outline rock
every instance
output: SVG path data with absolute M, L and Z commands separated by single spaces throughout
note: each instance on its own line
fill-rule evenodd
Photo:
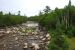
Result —
M 25 33 L 20 33 L 21 35 L 25 35 Z
M 28 35 L 28 33 L 24 34 L 27 35 Z
M 36 33 L 32 32 L 33 35 Z
M 21 46 L 18 44 L 16 45 L 14 46 Z
M 14 30 L 17 28 L 13 27 Z
M 4 29 L 0 29 L 0 31 L 4 31 Z
M 40 36 L 41 40 L 43 37 L 44 36 Z
M 34 43 L 32 43 L 32 46 L 36 47 L 35 48 L 35 50 L 39 49 L 40 48 L 38 44 Z
M 16 28 L 17 32 L 19 29 L 20 28 Z
M 24 47 L 22 48 L 28 48 L 28 43 L 24 43 Z
M 24 46 L 23 48 L 28 48 L 28 46 Z
M 14 30 L 11 31 L 14 33 L 16 33 L 16 31 Z
M 18 37 L 15 37 L 15 40 L 18 40 Z
M 11 48 L 13 47 L 8 47 Z
M 14 44 L 11 42 L 14 40 L 11 40 L 9 44 L 10 45 Z
M 49 45 L 50 41 L 49 41 L 45 44 Z
M 4 33 L 4 31 L 0 31 L 0 33 Z
M 13 37 L 17 36 L 15 35 L 14 33 Z
M 24 43 L 24 45 L 28 45 L 28 43 Z
M 8 34 L 12 31 L 6 31 L 7 35 Z
M 46 38 L 49 40 L 50 40 L 50 37 Z
M 10 27 L 8 28 L 8 27 L 7 28 L 0 31 L 4 31 L 1 33 L 0 34 L 2 36 L 2 35 L 5 35 L 5 36 L 3 36 L 1 39 L 3 40 L 3 37 L 4 37 L 5 39 L 4 39 L 4 42 L 3 45 L 4 47 L 11 47 L 8 50 L 12 49 L 12 50 L 23 50 L 23 47 L 25 50 L 46 50 L 46 48 L 45 47 L 48 47 L 47 45 L 49 44 L 50 41 L 50 37 L 49 34 L 44 34 L 45 33 L 44 31 L 41 31 L 38 29 L 38 27 L 36 28 L 29 27 L 28 28 L 24 26 L 19 25 L 19 26 L 16 27 Z M 1 44 L 3 41 L 0 41 Z M 8 34 L 5 34 L 5 33 L 8 33 Z M 8 35 L 7 37 L 6 35 Z M 24 36 L 22 36 L 23 34 Z M 26 34 L 27 36 L 25 36 Z M 40 49 L 41 47 L 42 49 Z M 40 45 L 42 45 L 40 46 Z M 20 47 L 22 47 L 20 48 Z M 5 31 L 5 32 L 4 32 Z M 9 34 L 10 33 L 10 34 Z M 21 48 L 22 48 L 22 49 Z
M 43 41 L 47 39 L 45 38 L 42 39 Z
M 49 37 L 51 35 L 47 34 L 46 37 Z
M 6 47 L 6 44 L 4 44 L 4 47 Z
M 24 28 L 22 31 L 25 32 Z
M 33 33 L 36 35 L 39 33 L 35 32 Z
M 16 41 L 17 44 L 20 44 L 18 43 L 20 42 Z
M 38 38 L 38 36 L 35 37 Z

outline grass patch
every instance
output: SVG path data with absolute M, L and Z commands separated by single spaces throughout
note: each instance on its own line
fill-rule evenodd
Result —
M 67 38 L 67 40 L 69 44 L 69 50 L 75 50 L 75 37 L 71 37 L 73 38 Z

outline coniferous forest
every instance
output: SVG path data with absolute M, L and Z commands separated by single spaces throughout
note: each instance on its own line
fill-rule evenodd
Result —
M 9 12 L 8 14 L 3 14 L 2 10 L 0 13 L 0 27 L 10 26 L 19 24 L 23 24 L 22 23 L 27 21 L 27 17 L 25 16 L 20 16 L 20 13 L 17 14 L 19 15 L 14 15 Z
M 70 47 L 70 50 L 74 50 L 75 48 L 71 48 L 74 47 L 75 42 L 74 44 L 75 41 L 74 38 L 75 40 L 75 17 L 74 19 L 75 15 L 74 12 L 75 14 L 75 6 L 73 5 L 71 5 L 71 1 L 69 1 L 69 4 L 64 7 L 65 8 L 60 9 L 56 7 L 55 10 L 51 10 L 49 6 L 45 6 L 47 7 L 42 11 L 41 10 L 38 16 L 33 16 L 29 18 L 29 20 L 39 22 L 39 24 L 41 27 L 45 27 L 48 32 L 50 32 L 51 38 L 50 45 L 49 43 L 48 50 L 69 50 Z M 70 45 L 71 43 L 71 47 Z

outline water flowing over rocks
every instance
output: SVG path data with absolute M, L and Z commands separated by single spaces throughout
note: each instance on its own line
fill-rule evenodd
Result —
M 39 31 L 41 30 L 37 27 L 30 27 L 26 26 L 26 23 L 25 25 L 23 24 L 24 25 L 13 26 L 0 29 L 0 50 L 47 50 L 49 42 L 51 37 L 50 37 L 49 33 L 45 33 L 44 31 Z

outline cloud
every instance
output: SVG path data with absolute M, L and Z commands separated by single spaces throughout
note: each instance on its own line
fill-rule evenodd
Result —
M 16 14 L 18 13 L 16 12 L 20 10 L 22 15 L 25 14 L 28 16 L 30 16 L 35 15 L 39 13 L 39 11 L 44 9 L 46 5 L 50 6 L 51 9 L 55 9 L 55 7 L 62 8 L 66 5 L 67 5 L 69 0 L 1 0 L 0 3 L 0 10 L 4 11 L 5 12 L 9 12 L 9 11 L 13 13 L 17 13 Z

